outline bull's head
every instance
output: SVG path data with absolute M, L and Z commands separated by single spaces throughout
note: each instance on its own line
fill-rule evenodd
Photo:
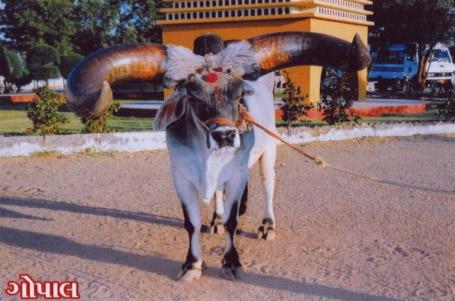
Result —
M 145 44 L 112 47 L 93 53 L 80 63 L 69 75 L 66 90 L 67 103 L 70 109 L 81 116 L 93 115 L 97 116 L 106 110 L 112 101 L 112 92 L 110 86 L 119 82 L 129 80 L 151 81 L 161 77 L 164 85 L 168 87 L 175 87 L 178 92 L 162 107 L 155 121 L 155 129 L 165 129 L 188 113 L 193 117 L 193 123 L 198 127 L 203 127 L 208 133 L 208 147 L 237 146 L 239 142 L 236 124 L 239 117 L 239 105 L 245 92 L 244 80 L 255 80 L 265 74 L 282 68 L 300 65 L 314 65 L 344 68 L 350 71 L 356 71 L 365 68 L 371 60 L 367 49 L 357 34 L 352 43 L 326 35 L 303 32 L 284 32 L 264 35 L 232 43 L 217 54 L 201 56 L 184 47 L 171 45 Z

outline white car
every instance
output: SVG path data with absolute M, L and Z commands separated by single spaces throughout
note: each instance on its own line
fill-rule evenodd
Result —
M 446 87 L 453 87 L 453 82 L 455 78 L 455 65 L 451 56 L 450 52 L 448 48 L 442 44 L 438 43 L 435 47 L 431 56 L 429 62 L 426 67 L 427 73 L 427 83 L 430 85 L 436 85 Z

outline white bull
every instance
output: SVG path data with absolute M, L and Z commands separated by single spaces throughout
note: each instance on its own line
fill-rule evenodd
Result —
M 258 122 L 275 131 L 273 99 L 269 77 L 257 78 L 281 68 L 299 65 L 314 65 L 340 67 L 352 70 L 360 70 L 369 64 L 370 58 L 366 48 L 357 35 L 351 44 L 342 40 L 321 34 L 298 32 L 285 32 L 261 36 L 233 43 L 215 55 L 198 55 L 183 47 L 170 45 L 145 44 L 113 47 L 92 54 L 73 70 L 68 79 L 66 93 L 68 106 L 81 116 L 102 114 L 113 100 L 110 85 L 119 81 L 132 79 L 151 80 L 161 75 L 166 85 L 176 87 L 176 92 L 165 102 L 155 118 L 155 129 L 165 129 L 174 185 L 184 213 L 184 224 L 189 236 L 189 246 L 188 253 L 179 278 L 183 281 L 199 279 L 205 268 L 200 243 L 201 220 L 199 206 L 200 200 L 208 201 L 216 193 L 217 212 L 222 215 L 221 222 L 226 232 L 226 248 L 222 263 L 224 276 L 230 279 L 240 278 L 243 273 L 235 242 L 235 237 L 239 214 L 248 179 L 248 169 L 255 161 L 260 161 L 266 195 L 266 212 L 261 230 L 263 234 L 275 227 L 272 204 L 274 184 L 274 164 L 276 153 L 275 142 L 246 123 L 242 116 L 245 108 Z

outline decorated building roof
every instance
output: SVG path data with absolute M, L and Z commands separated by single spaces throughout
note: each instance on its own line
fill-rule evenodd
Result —
M 196 1 L 182 0 L 164 0 L 164 6 L 160 11 L 160 19 L 158 23 L 162 25 L 177 24 L 210 23 L 236 21 L 268 20 L 273 19 L 308 18 L 317 18 L 369 26 L 374 24 L 366 18 L 373 13 L 364 9 L 365 5 L 371 5 L 372 1 L 362 0 L 200 0 Z

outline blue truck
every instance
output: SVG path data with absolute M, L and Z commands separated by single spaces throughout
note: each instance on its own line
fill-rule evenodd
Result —
M 369 74 L 369 81 L 374 83 L 375 90 L 383 91 L 391 89 L 395 91 L 409 91 L 411 88 L 411 81 L 416 77 L 418 70 L 418 58 L 415 46 L 409 46 L 402 44 L 396 44 L 384 48 L 376 52 L 373 58 L 373 62 L 371 70 Z

